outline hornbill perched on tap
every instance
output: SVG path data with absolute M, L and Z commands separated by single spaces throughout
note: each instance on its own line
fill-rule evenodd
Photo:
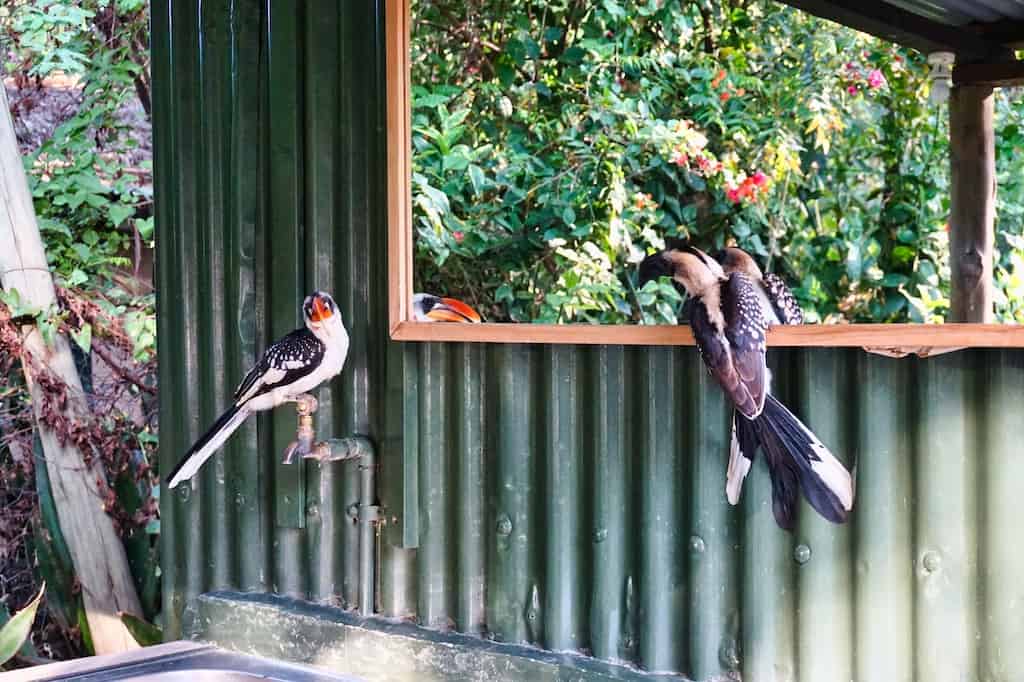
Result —
M 168 476 L 168 487 L 172 488 L 196 475 L 203 464 L 253 412 L 271 409 L 285 402 L 295 402 L 309 391 L 340 373 L 344 365 L 349 345 L 349 338 L 336 303 L 328 293 L 316 291 L 305 298 L 302 309 L 305 326 L 286 335 L 267 348 L 258 362 L 249 372 L 235 391 L 232 405 L 221 415 L 207 432 L 197 440 Z
M 843 523 L 852 509 L 854 493 L 851 474 L 817 437 L 770 393 L 770 374 L 766 362 L 766 332 L 769 324 L 802 322 L 802 316 L 794 298 L 780 278 L 763 275 L 749 254 L 733 247 L 720 254 L 721 263 L 693 246 L 675 245 L 663 251 L 646 257 L 640 266 L 640 283 L 666 275 L 683 286 L 690 297 L 690 323 L 702 359 L 735 407 L 731 448 L 726 490 L 730 503 L 737 504 L 743 480 L 759 447 L 764 454 L 772 483 L 774 517 L 781 528 L 792 530 L 800 488 L 814 509 L 830 522 Z

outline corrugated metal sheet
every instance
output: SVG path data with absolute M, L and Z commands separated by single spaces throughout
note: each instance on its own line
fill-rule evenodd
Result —
M 321 394 L 320 436 L 369 435 L 381 448 L 380 497 L 388 523 L 381 534 L 380 612 L 512 642 L 522 641 L 709 679 L 738 669 L 745 680 L 1024 680 L 1024 546 L 1018 541 L 1016 510 L 1024 475 L 1024 351 L 968 351 L 929 360 L 893 360 L 842 349 L 772 352 L 779 393 L 827 442 L 857 465 L 858 507 L 852 524 L 834 528 L 805 510 L 794 535 L 777 530 L 771 516 L 767 474 L 755 466 L 739 508 L 729 508 L 723 493 L 728 415 L 721 396 L 703 371 L 694 349 L 389 343 L 386 334 L 382 8 L 379 4 L 164 0 L 153 5 L 155 112 L 163 468 L 168 468 L 223 404 L 264 341 L 296 325 L 296 300 L 316 285 L 334 290 L 354 340 L 345 373 Z M 185 487 L 162 501 L 165 611 L 167 632 L 179 633 L 183 610 L 198 593 L 217 588 L 277 592 L 350 607 L 357 597 L 357 531 L 347 510 L 359 497 L 353 464 L 284 468 L 275 463 L 294 426 L 293 416 L 283 410 L 253 422 L 206 468 L 194 493 Z
M 884 0 L 889 4 L 945 24 L 959 26 L 971 23 L 989 23 L 1005 20 L 1024 19 L 1024 1 L 1020 0 Z
M 334 292 L 353 340 L 345 373 L 319 394 L 321 434 L 379 434 L 384 394 L 385 283 L 383 265 L 384 233 L 385 185 L 380 11 L 375 3 L 309 3 L 214 0 L 184 2 L 153 2 L 153 31 L 159 306 L 164 471 L 229 401 L 232 389 L 265 343 L 300 324 L 297 301 L 316 286 Z M 356 600 L 357 533 L 345 510 L 359 497 L 354 464 L 282 466 L 274 462 L 295 433 L 295 414 L 283 409 L 251 421 L 208 466 L 194 494 L 184 485 L 163 501 L 165 608 L 171 633 L 177 630 L 184 603 L 201 591 L 220 586 L 273 591 L 352 605 Z

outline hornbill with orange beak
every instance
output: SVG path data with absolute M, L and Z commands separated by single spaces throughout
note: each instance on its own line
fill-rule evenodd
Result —
M 169 488 L 194 477 L 204 463 L 244 421 L 251 412 L 271 409 L 285 402 L 294 402 L 302 395 L 340 373 L 344 365 L 349 345 L 349 338 L 336 303 L 328 293 L 316 291 L 304 299 L 302 309 L 305 326 L 286 335 L 267 348 L 258 362 L 245 377 L 234 393 L 234 401 L 205 434 L 197 440 L 168 476 Z
M 742 425 L 735 433 L 733 446 L 743 453 L 728 473 L 727 494 L 733 505 L 737 501 L 741 484 L 757 448 L 762 447 L 768 465 L 773 491 L 773 512 L 779 527 L 792 530 L 799 488 L 816 511 L 831 522 L 840 523 L 846 521 L 853 502 L 853 484 L 849 471 L 798 418 L 770 394 L 770 374 L 766 364 L 766 332 L 770 322 L 779 316 L 766 310 L 756 282 L 740 267 L 727 274 L 721 264 L 697 248 L 687 246 L 665 250 L 647 257 L 640 265 L 640 283 L 662 276 L 668 276 L 683 286 L 691 298 L 690 323 L 702 359 L 740 414 L 736 418 Z
M 412 316 L 415 321 L 434 322 L 480 323 L 481 319 L 479 314 L 472 308 L 466 304 L 456 299 L 436 296 L 424 293 L 418 293 L 413 295 L 412 304 Z

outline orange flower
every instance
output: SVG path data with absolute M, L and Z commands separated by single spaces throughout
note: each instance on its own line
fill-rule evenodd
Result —
M 724 69 L 719 71 L 711 82 L 713 88 L 717 88 L 720 84 L 727 76 L 727 73 Z

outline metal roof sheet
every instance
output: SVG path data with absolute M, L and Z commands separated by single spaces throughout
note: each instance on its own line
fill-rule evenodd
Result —
M 1012 57 L 1012 49 L 1024 46 L 1024 0 L 779 0 L 785 3 L 813 14 L 924 52 L 951 51 L 971 60 L 992 58 L 1003 60 Z

